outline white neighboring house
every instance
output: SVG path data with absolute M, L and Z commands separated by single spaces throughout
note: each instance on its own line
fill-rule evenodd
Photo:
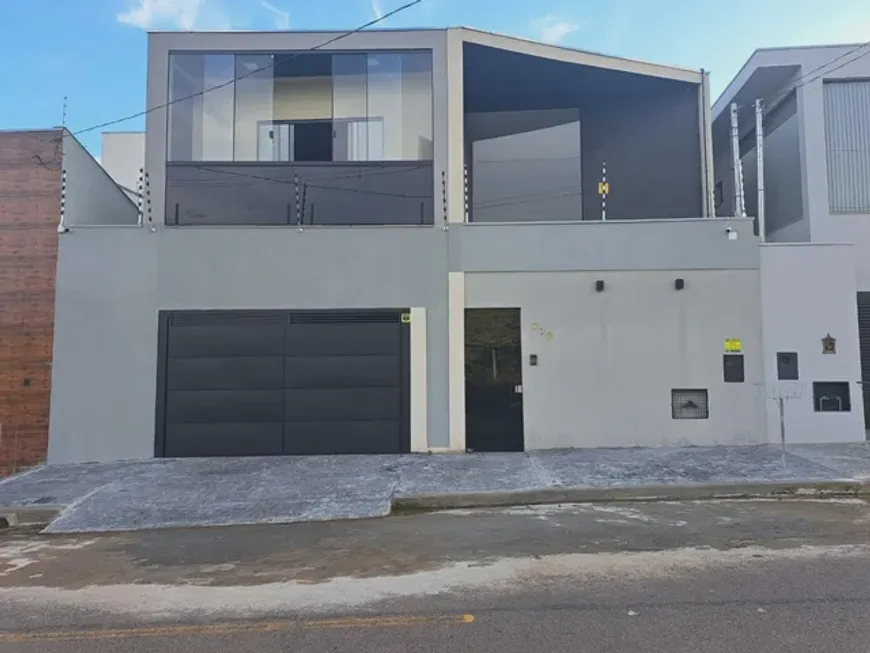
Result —
M 100 163 L 109 175 L 134 202 L 138 201 L 137 189 L 140 171 L 144 166 L 145 156 L 145 132 L 104 132 L 102 136 Z
M 855 356 L 853 379 L 845 379 L 864 391 L 852 393 L 852 409 L 858 408 L 854 400 L 863 393 L 866 425 L 870 425 L 870 298 L 870 43 L 756 50 L 712 107 L 716 215 L 732 215 L 735 206 L 729 109 L 733 102 L 739 106 L 740 154 L 742 163 L 747 216 L 757 216 L 757 169 L 754 102 L 760 98 L 764 104 L 764 176 L 766 227 L 766 244 L 762 246 L 762 273 L 775 267 L 807 284 L 797 296 L 766 300 L 765 339 L 773 330 L 783 346 L 795 351 L 808 346 L 812 357 L 802 362 L 800 379 L 804 386 L 832 381 L 828 368 L 834 356 Z M 848 352 L 850 345 L 833 355 L 820 355 L 815 339 L 827 335 L 822 324 L 814 324 L 815 333 L 808 332 L 807 322 L 770 326 L 781 317 L 772 313 L 790 303 L 819 303 L 818 311 L 854 312 L 860 352 Z M 831 307 L 831 296 L 850 297 L 850 306 Z M 839 248 L 846 260 L 835 263 L 836 256 L 821 253 Z M 844 344 L 852 338 L 851 334 L 833 334 Z M 767 360 L 770 374 L 776 374 L 776 360 Z M 840 269 L 837 274 L 823 259 Z

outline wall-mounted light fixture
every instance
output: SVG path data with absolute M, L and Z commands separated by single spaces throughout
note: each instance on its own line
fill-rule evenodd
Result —
M 677 291 L 684 289 L 685 285 L 685 282 L 683 278 L 677 278 L 674 283 L 674 286 Z
M 597 292 L 603 292 L 605 285 L 604 281 L 599 279 L 595 283 L 595 288 Z

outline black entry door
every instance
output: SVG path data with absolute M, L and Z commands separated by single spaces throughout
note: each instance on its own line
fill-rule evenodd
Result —
M 468 451 L 524 451 L 522 385 L 522 360 L 520 330 L 520 308 L 499 308 L 495 309 L 466 309 L 465 316 L 466 441 Z
M 321 311 L 307 312 L 269 311 L 190 311 L 161 313 L 156 442 L 156 455 L 175 457 L 297 454 L 388 453 L 404 452 L 410 449 L 408 327 L 400 321 L 401 311 Z

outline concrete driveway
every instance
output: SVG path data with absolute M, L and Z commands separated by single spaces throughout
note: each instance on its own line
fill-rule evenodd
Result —
M 145 461 L 45 466 L 0 481 L 0 512 L 28 508 L 48 508 L 60 512 L 44 532 L 55 533 L 126 531 L 173 527 L 284 523 L 378 517 L 388 515 L 395 500 L 481 493 L 536 491 L 557 488 L 623 488 L 654 486 L 684 487 L 720 484 L 832 481 L 870 477 L 870 447 L 865 443 L 845 445 L 807 445 L 793 447 L 784 468 L 778 448 L 769 446 L 682 448 L 562 450 L 504 454 L 280 457 L 256 458 L 163 459 Z

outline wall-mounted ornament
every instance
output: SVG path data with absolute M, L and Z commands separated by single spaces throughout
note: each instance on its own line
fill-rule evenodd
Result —
M 836 354 L 836 338 L 832 337 L 830 333 L 827 333 L 825 337 L 821 339 L 822 347 L 822 354 Z

